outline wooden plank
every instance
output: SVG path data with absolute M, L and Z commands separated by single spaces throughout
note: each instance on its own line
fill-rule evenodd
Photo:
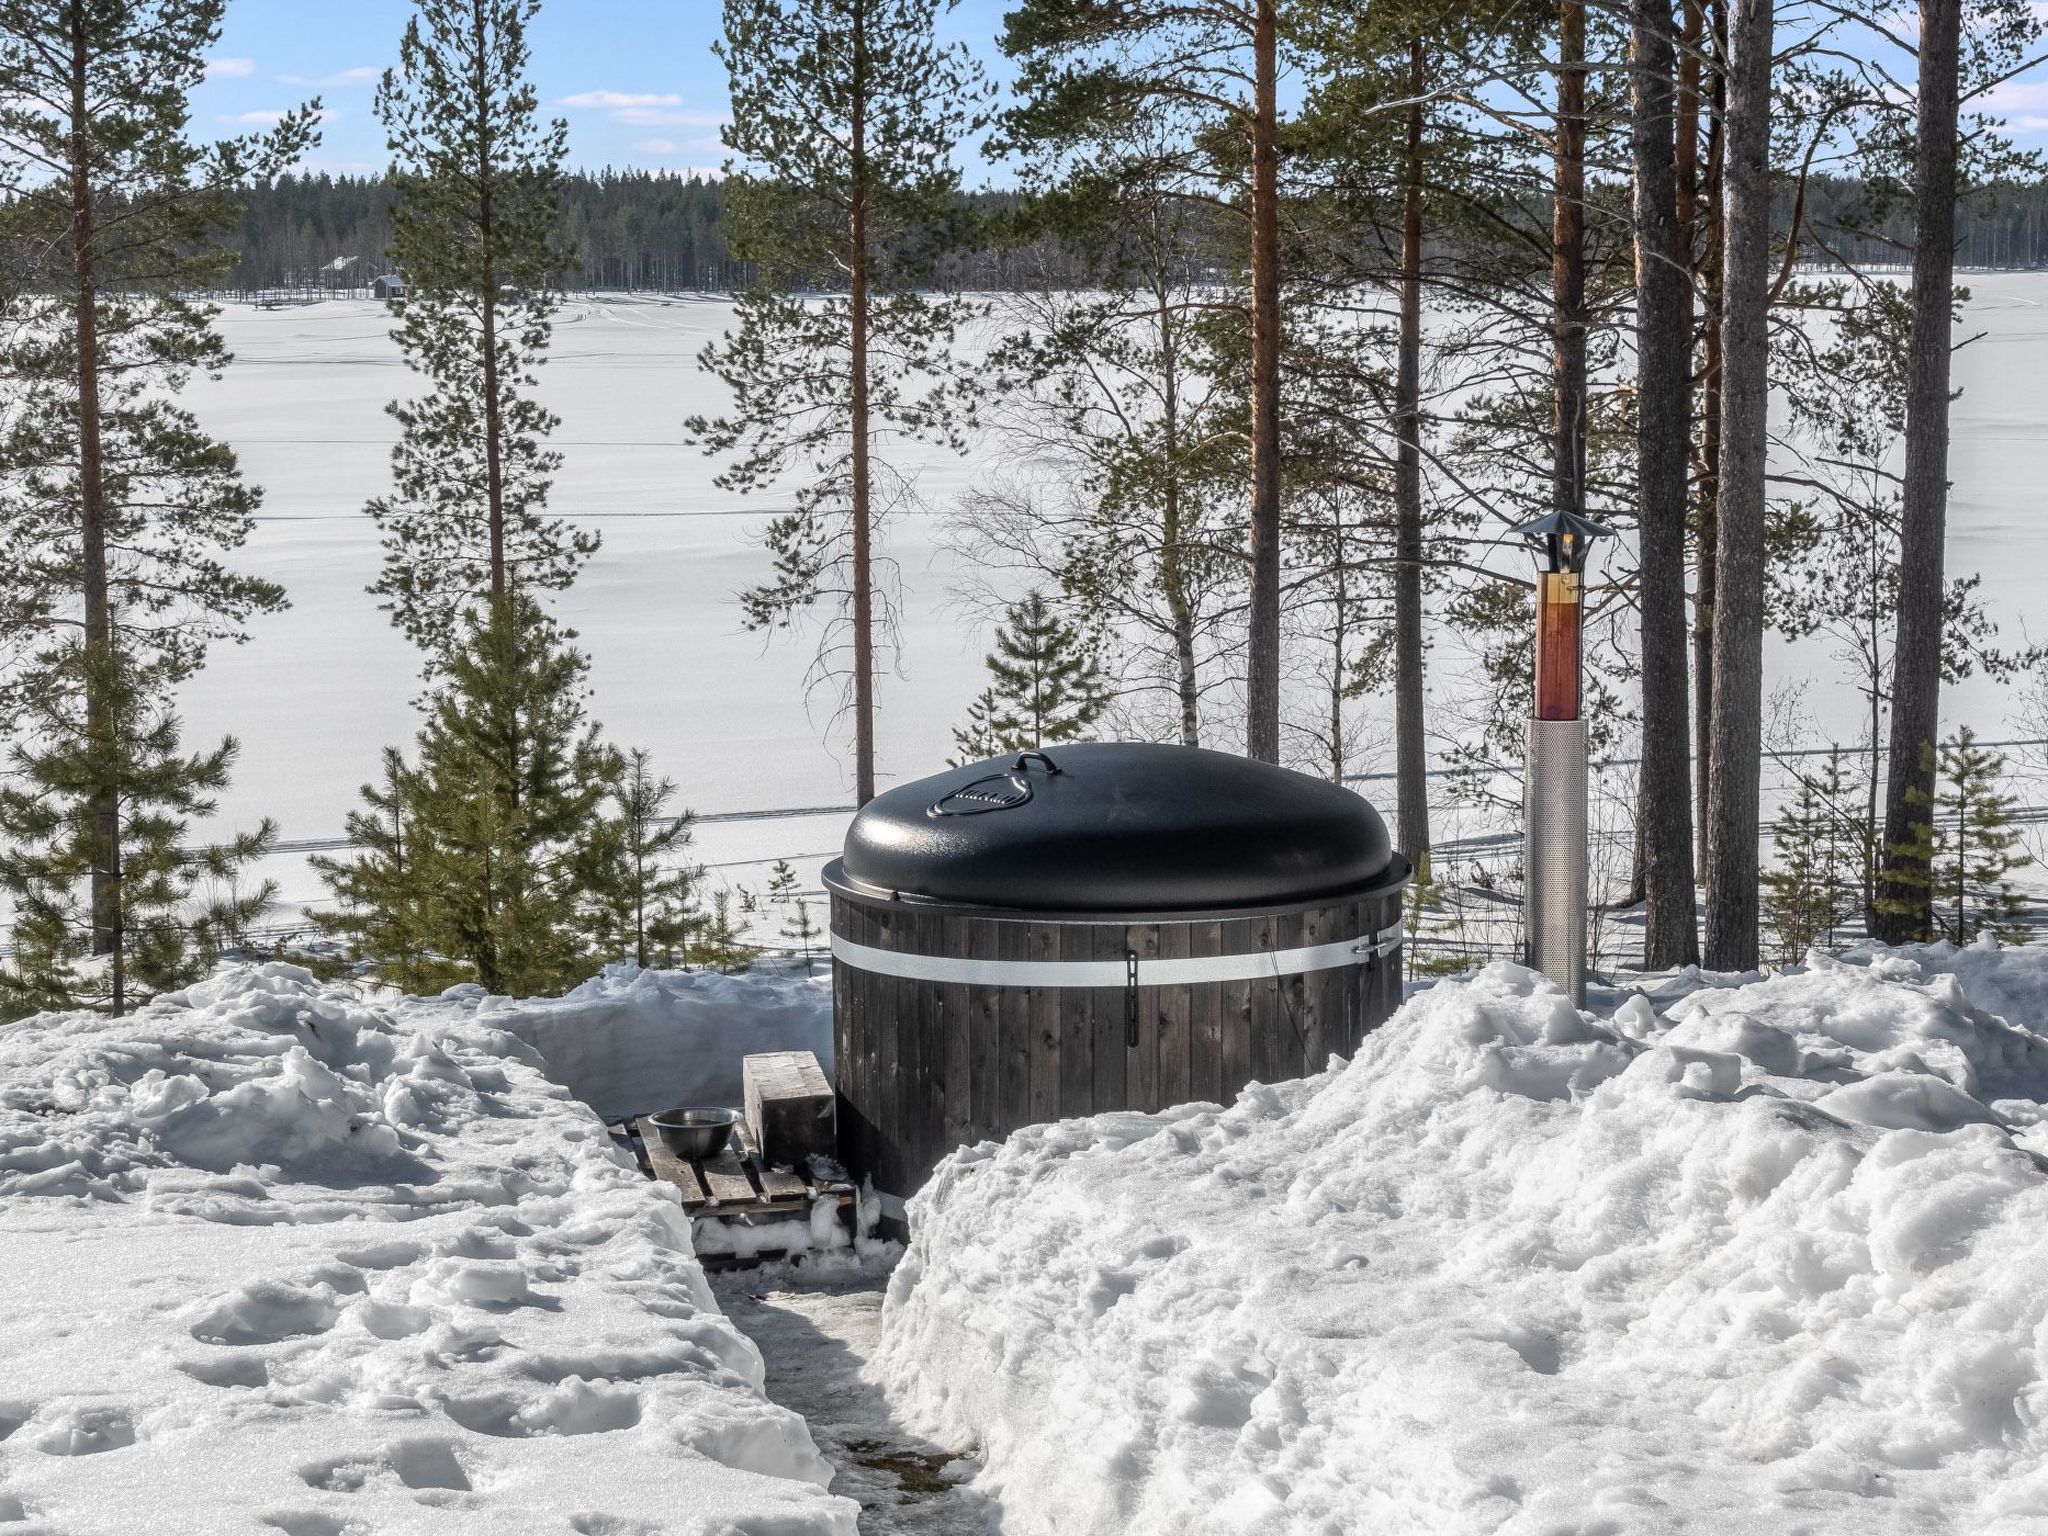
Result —
M 1302 976 L 1268 976 L 1254 982 L 1251 1045 L 1252 1075 L 1265 1083 L 1290 1080 L 1303 1075 Z M 1304 924 L 1300 911 L 1269 915 L 1253 921 L 1263 950 L 1272 951 L 1301 947 Z
M 1321 1073 L 1331 1053 L 1340 1050 L 1336 1022 L 1340 1015 L 1347 975 L 1358 966 L 1332 967 L 1306 976 L 1304 1015 L 1304 1060 L 1306 1073 Z M 1304 915 L 1303 942 L 1312 946 L 1353 938 L 1346 920 L 1353 904 L 1343 903 L 1310 908 Z
M 1128 1022 L 1126 1030 L 1127 1107 L 1152 1112 L 1162 1107 L 1159 1097 L 1159 1054 L 1161 1023 L 1157 1009 L 1160 989 L 1141 987 L 1136 994 L 1137 1038 L 1134 1044 L 1129 1041 Z M 1141 971 L 1144 962 L 1159 957 L 1160 927 L 1156 924 L 1132 926 L 1126 930 L 1126 944 L 1138 954 Z
M 946 1131 L 945 1057 L 940 987 L 930 982 L 918 985 L 917 1023 L 919 1076 L 916 1109 L 920 1131 L 916 1142 L 917 1166 L 928 1169 L 957 1145 Z M 945 918 L 939 913 L 921 913 L 918 928 L 921 951 L 928 954 L 945 954 Z
M 891 1125 L 898 1161 L 892 1170 L 890 1182 L 881 1186 L 894 1194 L 909 1195 L 912 1184 L 922 1181 L 923 1154 L 928 1140 L 924 1107 L 923 1039 L 921 1011 L 931 989 L 923 983 L 905 978 L 898 980 L 896 991 L 897 1007 L 894 1035 L 897 1045 L 894 1115 Z M 909 953 L 921 952 L 925 915 L 910 907 L 896 919 L 897 942 L 894 947 Z
M 743 1207 L 757 1204 L 760 1197 L 738 1154 L 729 1147 L 715 1157 L 702 1160 L 695 1166 L 713 1204 L 720 1206 L 730 1205 Z
M 998 1067 L 998 1089 L 992 1134 L 1003 1135 L 1031 1122 L 1029 1001 L 1027 988 L 1011 987 L 1003 989 L 999 1008 Z M 998 959 L 1021 962 L 1029 954 L 1028 924 L 1010 921 L 1001 923 L 998 932 Z
M 1063 1091 L 1063 988 L 1029 987 L 1027 1008 L 1030 1036 L 1029 1118 L 1032 1123 L 1061 1119 Z M 1026 955 L 1035 962 L 1061 959 L 1061 941 L 1059 925 L 1034 922 L 1026 925 Z
M 1221 1018 L 1221 1061 L 1220 1102 L 1229 1105 L 1254 1074 L 1252 1063 L 1252 987 L 1259 984 L 1248 981 L 1219 983 Z M 1259 922 L 1254 919 L 1233 919 L 1221 923 L 1223 953 L 1244 954 L 1266 946 L 1260 945 Z
M 1129 1107 L 1128 1054 L 1126 1043 L 1125 987 L 1119 986 L 1090 989 L 1094 1046 L 1094 1104 L 1096 1113 Z M 1128 947 L 1127 930 L 1120 924 L 1092 924 L 1087 927 L 1095 960 L 1124 963 Z
M 1196 1096 L 1191 1091 L 1191 988 L 1184 984 L 1153 989 L 1158 1023 L 1158 1066 L 1157 1091 L 1160 1108 L 1181 1104 Z M 1181 959 L 1189 953 L 1189 925 L 1176 922 L 1158 926 L 1158 955 L 1163 960 Z
M 1094 1069 L 1094 994 L 1087 988 L 1062 988 L 1059 994 L 1059 1023 L 1062 1039 L 1059 1113 L 1063 1118 L 1091 1115 L 1096 1111 Z M 1060 959 L 1067 961 L 1094 959 L 1094 937 L 1088 926 L 1069 924 L 1060 928 Z
M 656 1137 L 645 1142 L 650 1166 L 656 1178 L 670 1183 L 680 1192 L 685 1209 L 692 1209 L 711 1201 L 711 1193 L 700 1177 L 695 1165 L 675 1157 Z
M 1001 989 L 981 986 L 970 989 L 969 1047 L 970 1061 L 969 1098 L 969 1138 L 975 1142 L 993 1137 L 999 1116 L 999 1054 Z M 998 959 L 1000 924 L 990 919 L 969 919 L 968 955 L 977 960 Z
M 1190 1100 L 1228 1103 L 1222 1087 L 1222 1015 L 1223 997 L 1221 984 L 1209 983 L 1190 988 Z M 1222 953 L 1222 923 L 1213 921 L 1188 923 L 1190 957 L 1212 957 Z
M 945 1122 L 943 1131 L 950 1147 L 974 1142 L 972 1099 L 972 1015 L 970 1009 L 970 989 L 963 983 L 950 983 L 941 988 L 939 1021 L 943 1037 Z M 970 920 L 957 916 L 948 916 L 942 925 L 942 937 L 947 955 L 966 955 L 970 941 Z

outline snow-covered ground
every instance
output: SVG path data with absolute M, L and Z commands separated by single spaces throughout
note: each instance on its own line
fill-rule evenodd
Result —
M 696 352 L 732 322 L 724 301 L 615 296 L 566 305 L 539 394 L 562 418 L 553 510 L 601 530 L 606 546 L 559 606 L 592 655 L 596 713 L 616 741 L 647 747 L 688 805 L 705 812 L 847 805 L 852 797 L 842 743 L 822 739 L 832 701 L 807 711 L 802 686 L 809 638 L 765 640 L 742 630 L 735 594 L 768 572 L 756 537 L 776 498 L 735 499 L 712 486 L 716 464 L 682 442 L 683 418 L 721 405 L 718 386 L 696 367 Z M 250 479 L 266 489 L 264 520 L 238 564 L 285 584 L 294 608 L 259 624 L 249 646 L 223 648 L 183 695 L 193 742 L 235 733 L 244 747 L 222 820 L 241 827 L 273 815 L 287 841 L 336 837 L 383 745 L 410 740 L 416 661 L 364 589 L 377 573 L 378 545 L 362 505 L 386 489 L 393 428 L 383 406 L 417 387 L 388 337 L 389 312 L 365 301 L 276 310 L 230 305 L 220 324 L 238 360 L 221 381 L 195 386 L 192 402 L 206 426 L 232 442 Z M 2043 567 L 2035 504 L 2048 472 L 2048 274 L 1971 274 L 1966 329 L 1980 338 L 1957 353 L 1950 566 L 1983 572 L 1986 604 L 2014 641 L 2035 609 Z M 952 600 L 958 572 L 935 515 L 896 518 L 882 539 L 903 583 L 902 667 L 880 687 L 879 753 L 884 782 L 933 772 L 978 687 L 986 638 Z M 696 849 L 718 880 L 761 887 L 761 860 L 791 854 L 807 885 L 843 837 L 844 815 L 705 825 Z M 919 484 L 936 514 L 991 471 L 992 443 L 966 455 L 919 453 Z M 1857 739 L 1856 697 L 1838 688 L 1813 692 L 1802 705 L 1801 739 Z M 1997 738 L 2010 706 L 2003 690 L 1976 681 L 1944 694 L 1949 714 Z M 1772 648 L 1771 677 L 1835 677 L 1825 644 Z M 300 854 L 272 864 L 290 902 L 321 895 Z M 1436 687 L 1451 688 L 1460 661 L 1457 635 L 1435 636 Z M 1363 769 L 1387 768 L 1385 733 L 1367 732 Z
M 857 1505 L 825 1491 L 832 1473 L 798 1416 L 766 1399 L 760 1352 L 722 1316 L 693 1255 L 681 1207 L 614 1150 L 598 1117 L 542 1075 L 540 1057 L 469 1002 L 380 1004 L 282 965 L 230 972 L 123 1020 L 46 1015 L 0 1030 L 0 1529 L 88 1536 L 175 1536 L 270 1529 L 300 1536 L 409 1532 L 621 1536 L 853 1536 Z
M 1046 1125 L 954 1155 L 911 1206 L 915 1240 L 892 1280 L 879 1371 L 907 1427 L 947 1446 L 979 1445 L 987 1468 L 976 1482 L 1013 1536 L 1315 1533 L 1969 1532 L 2011 1536 L 2048 1530 L 2048 950 L 1935 948 L 1716 986 L 1685 976 L 1604 999 L 1605 1018 L 1582 1014 L 1539 977 L 1507 964 L 1421 993 L 1348 1064 L 1313 1079 L 1248 1090 L 1238 1103 Z
M 829 1076 L 834 1062 L 830 974 L 826 963 L 809 972 L 796 963 L 766 960 L 742 974 L 641 970 L 629 964 L 616 965 L 559 998 L 518 999 L 490 996 L 474 984 L 453 988 L 439 998 L 407 1000 L 407 1021 L 414 1028 L 430 1028 L 446 1020 L 465 1020 L 508 1033 L 538 1051 L 546 1074 L 600 1114 L 613 1120 L 688 1104 L 739 1105 L 742 1101 L 742 1059 L 748 1052 L 812 1051 Z

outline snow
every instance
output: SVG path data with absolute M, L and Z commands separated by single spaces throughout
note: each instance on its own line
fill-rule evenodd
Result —
M 688 1225 L 672 1194 L 639 1176 L 592 1112 L 542 1075 L 542 1059 L 476 1002 L 376 1002 L 290 966 L 232 970 L 125 1019 L 45 1014 L 0 1031 L 0 1522 L 65 1536 L 243 1530 L 326 1536 L 349 1532 L 686 1532 L 698 1536 L 852 1536 L 856 1506 L 825 1491 L 832 1473 L 799 1417 L 767 1400 L 760 1352 L 722 1316 L 690 1249 Z
M 742 974 L 646 970 L 627 964 L 614 965 L 560 998 L 516 999 L 492 996 L 473 984 L 454 987 L 440 998 L 410 1004 L 420 1018 L 469 1020 L 513 1036 L 538 1051 L 548 1075 L 605 1117 L 614 1119 L 687 1105 L 739 1106 L 742 1102 L 742 1057 L 751 1052 L 797 1050 L 814 1052 L 829 1078 L 834 1060 L 829 970 L 764 960 Z
M 2048 1532 L 2048 947 L 1860 951 L 1771 978 L 1673 977 L 1595 1017 L 1519 966 L 1500 964 L 1419 994 L 1348 1063 L 1303 1082 L 1251 1086 L 1231 1108 L 1204 1105 L 1040 1126 L 955 1154 L 911 1205 L 913 1241 L 890 1286 L 877 1371 L 908 1430 L 984 1456 L 975 1489 L 999 1506 L 1008 1533 L 1658 1532 L 1683 1530 Z

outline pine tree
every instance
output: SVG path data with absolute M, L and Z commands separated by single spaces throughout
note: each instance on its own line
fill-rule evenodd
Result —
M 2015 797 L 1998 789 L 2007 762 L 2001 753 L 1977 745 L 1973 732 L 1967 726 L 1940 747 L 1941 788 L 1935 798 L 1935 836 L 1931 874 L 1935 922 L 1945 938 L 1961 946 L 1986 931 L 2007 942 L 2024 943 L 2032 936 L 2021 898 L 2009 879 L 2013 871 L 2033 863 L 2030 857 L 2015 852 L 2022 835 L 2012 822 Z
M 1051 609 L 1035 590 L 1011 605 L 996 638 L 996 649 L 986 657 L 995 707 L 987 722 L 998 753 L 1039 748 L 1081 738 L 1106 710 L 1112 693 L 1101 673 L 1092 639 Z
M 800 886 L 800 880 L 792 865 L 785 859 L 778 859 L 771 865 L 770 878 L 767 887 L 767 897 L 771 902 L 784 903 L 794 898 Z
M 276 844 L 272 822 L 220 845 L 188 846 L 191 823 L 211 816 L 239 748 L 232 738 L 197 756 L 182 753 L 177 717 L 167 704 L 139 693 L 131 672 L 115 664 L 93 690 L 106 712 L 98 730 L 87 727 L 78 689 L 68 690 L 74 705 L 59 727 L 46 727 L 12 753 L 10 782 L 0 782 L 0 835 L 10 852 L 0 863 L 0 893 L 13 915 L 13 957 L 0 965 L 0 1020 L 44 1009 L 87 1008 L 114 1013 L 203 976 L 272 903 L 276 888 L 267 880 L 244 892 L 238 873 Z M 114 803 L 122 862 L 115 947 L 103 957 L 95 955 L 89 881 L 100 836 L 94 812 L 105 796 Z M 211 900 L 203 892 L 208 883 L 220 890 Z
M 308 862 L 337 898 L 338 912 L 308 911 L 315 928 L 346 937 L 360 954 L 375 959 L 382 979 L 408 993 L 425 996 L 470 977 L 463 964 L 425 949 L 423 936 L 430 932 L 435 894 L 419 873 L 421 830 L 409 807 L 413 788 L 401 753 L 388 747 L 383 754 L 383 786 L 361 786 L 366 809 L 348 813 L 346 837 L 356 856 L 343 860 L 315 854 Z
M 699 922 L 691 909 L 696 874 L 678 861 L 691 842 L 693 819 L 688 813 L 665 819 L 666 808 L 676 792 L 674 782 L 652 774 L 647 752 L 635 748 L 626 754 L 608 791 L 616 812 L 594 827 L 588 857 L 586 920 L 597 959 L 626 955 L 641 967 L 677 964 Z
M 585 660 L 531 598 L 514 595 L 481 621 L 467 620 L 460 644 L 446 654 L 417 743 L 417 762 L 388 774 L 387 791 L 366 794 L 371 818 L 390 814 L 411 842 L 402 864 L 372 836 L 362 858 L 323 869 L 334 889 L 355 902 L 320 921 L 369 956 L 410 916 L 417 924 L 413 938 L 429 969 L 446 962 L 496 994 L 558 991 L 586 975 L 592 961 L 586 919 L 595 828 L 624 770 L 585 717 Z
M 1002 711 L 1001 700 L 994 686 L 988 686 L 970 703 L 966 723 L 953 731 L 954 754 L 948 759 L 948 766 L 959 767 L 1001 755 L 1007 748 L 996 723 Z
M 733 456 L 716 483 L 741 494 L 802 474 L 794 511 L 772 519 L 766 535 L 776 574 L 742 598 L 749 628 L 787 628 L 822 601 L 832 605 L 812 679 L 845 678 L 853 719 L 857 800 L 864 804 L 875 792 L 874 685 L 889 621 L 874 545 L 880 517 L 914 495 L 890 444 L 913 438 L 963 448 L 973 380 L 951 357 L 952 338 L 973 307 L 929 291 L 933 265 L 953 243 L 960 207 L 953 149 L 980 125 L 984 91 L 966 51 L 936 42 L 935 19 L 952 0 L 725 0 L 722 57 L 729 73 L 733 120 L 723 136 L 734 155 L 725 179 L 729 244 L 761 277 L 737 301 L 738 329 L 702 352 L 699 362 L 733 391 L 733 410 L 720 418 L 691 417 L 685 430 L 710 453 Z
M 700 963 L 728 974 L 746 970 L 759 955 L 758 948 L 747 943 L 743 932 L 734 920 L 731 910 L 731 892 L 723 889 L 714 894 L 712 909 L 704 924 L 694 950 L 694 958 Z
M 1836 747 L 1817 777 L 1802 779 L 1792 803 L 1779 811 L 1772 831 L 1777 864 L 1762 875 L 1765 914 L 1776 939 L 1780 963 L 1798 963 L 1810 949 L 1831 947 L 1836 931 L 1853 917 L 1861 905 L 1870 846 L 1869 830 L 1857 802 L 1861 790 L 1846 777 L 1844 753 Z
M 564 256 L 552 243 L 559 213 L 567 125 L 541 122 L 527 70 L 526 26 L 539 9 L 538 0 L 419 0 L 400 47 L 400 64 L 383 75 L 375 103 L 394 157 L 390 258 L 409 285 L 406 305 L 394 335 L 407 361 L 431 386 L 427 395 L 388 407 L 402 432 L 392 455 L 394 491 L 367 506 L 382 535 L 385 563 L 372 591 L 384 599 L 398 626 L 432 658 L 458 640 L 464 623 L 510 593 L 565 589 L 598 545 L 598 536 L 545 516 L 544 505 L 561 456 L 543 445 L 558 422 L 531 394 L 549 342 L 557 295 L 548 287 Z
M 248 621 L 285 605 L 279 587 L 229 570 L 222 558 L 245 541 L 260 493 L 242 483 L 232 450 L 204 433 L 178 399 L 194 374 L 217 375 L 229 362 L 208 306 L 194 299 L 229 270 L 237 187 L 283 170 L 311 141 L 312 107 L 289 114 L 271 134 L 207 146 L 188 141 L 189 99 L 219 32 L 222 0 L 0 0 L 0 226 L 19 287 L 0 350 L 11 406 L 0 434 L 0 612 L 10 655 L 0 694 L 25 777 L 12 836 L 25 839 L 0 862 L 37 871 L 32 944 L 47 958 L 83 950 L 106 961 L 93 1000 L 119 1014 L 129 1005 L 129 969 L 146 992 L 214 945 L 205 912 L 184 899 L 199 871 L 176 857 L 162 829 L 209 803 L 235 756 L 232 742 L 188 758 L 180 752 L 175 717 L 160 705 L 165 691 L 199 669 L 212 642 L 243 639 Z M 69 878 L 87 894 L 55 888 Z

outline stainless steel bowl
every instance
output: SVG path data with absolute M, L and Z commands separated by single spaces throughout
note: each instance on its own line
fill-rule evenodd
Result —
M 653 1127 L 663 1144 L 673 1155 L 685 1160 L 698 1160 L 716 1156 L 727 1146 L 739 1118 L 739 1112 L 728 1108 L 700 1107 L 684 1107 L 647 1116 L 647 1123 Z

